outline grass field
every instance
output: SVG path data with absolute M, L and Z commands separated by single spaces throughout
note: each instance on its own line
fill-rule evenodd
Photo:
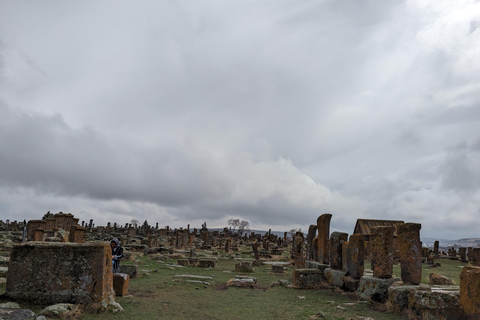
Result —
M 369 317 L 376 320 L 387 319 L 406 319 L 405 315 L 383 312 L 381 306 L 374 306 L 355 300 L 355 295 L 329 289 L 315 290 L 300 290 L 286 287 L 278 284 L 279 280 L 292 280 L 292 266 L 283 275 L 271 274 L 269 265 L 255 267 L 253 273 L 243 274 L 258 278 L 257 287 L 251 288 L 226 287 L 227 281 L 240 273 L 234 272 L 235 264 L 240 262 L 242 258 L 249 258 L 250 254 L 238 254 L 228 255 L 219 251 L 218 260 L 215 269 L 206 269 L 195 267 L 173 267 L 177 259 L 165 260 L 150 260 L 148 256 L 142 257 L 135 262 L 123 262 L 138 264 L 141 276 L 130 281 L 129 296 L 115 299 L 125 308 L 123 313 L 82 314 L 81 319 L 111 320 L 160 319 L 316 319 L 319 312 L 323 313 L 326 319 L 353 319 L 357 316 Z M 429 274 L 433 272 L 444 274 L 458 283 L 462 265 L 459 261 L 437 260 L 443 264 L 440 268 L 431 269 L 424 265 L 423 282 L 427 283 Z M 205 281 L 210 284 L 191 283 L 186 282 L 175 276 L 182 274 L 213 277 Z M 396 275 L 400 275 L 400 269 L 397 264 L 393 270 Z M 41 311 L 39 307 L 30 306 L 35 313 Z M 4 283 L 0 290 L 5 291 Z

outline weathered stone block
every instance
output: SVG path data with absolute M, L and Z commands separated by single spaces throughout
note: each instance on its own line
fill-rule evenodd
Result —
M 329 284 L 339 288 L 343 288 L 344 286 L 344 281 L 345 273 L 341 270 L 335 270 L 330 268 L 326 268 L 324 272 L 325 276 L 326 279 Z
M 384 279 L 368 276 L 361 277 L 359 287 L 357 291 L 357 296 L 361 299 L 369 301 L 373 301 L 383 303 L 387 302 L 388 296 L 388 289 L 391 284 L 402 279 L 398 278 L 394 278 Z
M 183 266 L 187 266 L 191 265 L 190 262 L 190 260 L 188 259 L 178 259 L 177 262 L 177 264 Z
M 202 259 L 198 261 L 198 267 L 205 268 L 210 268 L 208 267 L 215 268 L 215 260 L 213 259 Z
M 38 304 L 73 303 L 99 303 L 105 306 L 114 303 L 111 249 L 108 243 L 87 243 L 83 244 L 73 243 L 51 243 L 27 242 L 13 247 L 10 257 L 9 269 L 16 271 L 8 274 L 6 289 L 6 297 L 16 300 L 27 300 L 31 303 Z
M 138 265 L 122 265 L 121 263 L 120 268 L 120 273 L 128 274 L 130 277 L 130 279 L 133 279 L 138 277 L 139 276 L 139 272 Z
M 343 278 L 344 284 L 344 288 L 342 288 L 346 291 L 352 292 L 356 292 L 358 290 L 360 282 L 360 279 L 356 279 L 351 276 L 346 276 Z
M 439 292 L 417 291 L 412 291 L 408 293 L 408 308 L 412 315 L 412 313 L 420 319 L 445 320 L 462 320 L 467 319 L 461 309 L 459 301 L 459 294 L 456 292 Z M 479 319 L 477 313 L 477 317 L 472 319 Z
M 283 273 L 284 271 L 284 266 L 275 264 L 273 264 L 272 267 L 272 272 L 277 273 Z
M 466 315 L 472 318 L 476 315 L 480 315 L 480 267 L 470 266 L 465 266 L 462 271 L 460 275 L 460 303 L 463 310 L 465 311 Z
M 116 296 L 120 296 L 122 297 L 128 295 L 128 291 L 129 281 L 130 278 L 128 274 L 118 273 L 114 273 L 113 276 L 113 285 Z
M 306 268 L 311 269 L 315 269 L 319 270 L 323 273 L 325 269 L 329 268 L 330 266 L 331 265 L 320 263 L 321 262 L 311 261 L 306 261 Z
M 403 282 L 399 282 L 391 285 L 388 289 L 388 299 L 387 306 L 389 311 L 398 313 L 403 311 L 408 308 L 408 294 L 413 291 L 431 291 L 430 287 L 426 285 L 403 285 Z
M 238 272 L 254 272 L 251 262 L 241 262 L 235 265 L 235 271 Z
M 322 271 L 314 269 L 295 269 L 293 272 L 293 286 L 297 288 L 304 289 L 309 289 L 321 287 L 321 286 L 326 284 L 324 279 L 324 275 Z

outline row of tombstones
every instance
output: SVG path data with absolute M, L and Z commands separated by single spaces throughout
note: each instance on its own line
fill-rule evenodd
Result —
M 294 239 L 293 246 L 295 267 L 302 269 L 305 265 L 305 257 L 309 260 L 327 264 L 334 270 L 341 270 L 355 279 L 359 279 L 364 273 L 365 249 L 365 242 L 363 234 L 354 234 L 349 237 L 347 233 L 337 232 L 329 233 L 331 214 L 324 214 L 319 217 L 316 226 L 312 225 L 307 236 L 306 255 L 304 251 L 304 234 L 298 231 Z M 420 240 L 420 234 L 421 224 L 413 223 L 405 223 L 398 226 L 398 252 L 401 268 L 401 278 L 404 283 L 417 284 L 421 283 L 422 265 L 422 248 Z M 388 226 L 371 227 L 370 244 L 370 254 L 372 266 L 373 276 L 379 278 L 391 278 L 393 274 L 394 250 L 394 237 L 395 227 Z M 314 236 L 318 230 L 318 236 Z

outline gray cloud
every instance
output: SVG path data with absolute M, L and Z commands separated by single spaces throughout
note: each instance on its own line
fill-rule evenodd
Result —
M 477 167 L 480 132 L 478 127 L 480 33 L 474 23 L 480 19 L 469 3 L 456 3 L 444 11 L 444 3 L 331 1 L 285 2 L 147 2 L 133 5 L 127 2 L 65 2 L 55 5 L 0 2 L 0 218 L 39 218 L 45 211 L 63 210 L 104 223 L 108 221 L 125 222 L 132 218 L 176 226 L 197 225 L 207 220 L 210 226 L 223 226 L 229 217 L 248 219 L 253 228 L 306 229 L 321 213 L 332 212 L 332 229 L 351 232 L 357 218 L 392 218 L 423 223 L 422 235 L 435 236 L 441 229 L 442 235 L 460 238 L 476 232 L 471 221 L 477 215 L 480 190 Z

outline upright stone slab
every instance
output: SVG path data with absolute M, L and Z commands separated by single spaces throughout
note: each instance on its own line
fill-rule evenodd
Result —
M 259 260 L 260 258 L 258 250 L 258 242 L 254 241 L 256 242 L 252 243 L 252 248 L 255 258 L 255 260 Z
M 480 248 L 472 248 L 469 259 L 471 264 L 475 266 L 480 266 Z
M 439 242 L 438 240 L 434 242 L 434 255 L 437 256 L 439 255 Z
M 338 232 L 334 232 L 331 234 L 330 241 L 330 260 L 331 268 L 335 270 L 342 270 L 342 244 L 348 240 L 348 234 L 346 233 Z
M 373 272 L 373 276 L 377 278 L 391 278 L 393 274 L 393 236 L 395 228 L 388 226 L 377 226 L 371 228 L 370 244 L 371 248 L 371 263 Z
M 463 262 L 467 262 L 467 257 L 466 253 L 467 249 L 466 247 L 460 247 L 458 251 L 459 252 L 460 260 Z
M 116 296 L 121 296 L 119 297 L 127 296 L 128 294 L 128 289 L 130 276 L 128 274 L 120 273 L 114 273 L 113 276 L 113 285 Z
M 346 273 L 355 279 L 359 279 L 363 276 L 364 272 L 365 249 L 364 242 L 364 238 L 362 234 L 354 234 L 350 236 L 347 249 L 347 256 Z
M 226 241 L 225 248 L 225 252 L 227 253 L 231 252 L 231 242 L 232 242 L 231 238 L 228 238 Z
M 473 319 L 480 319 L 480 267 L 472 266 L 465 266 L 462 271 L 460 275 L 460 304 L 466 315 Z M 477 318 L 473 317 L 477 316 Z
M 9 269 L 15 271 L 8 273 L 6 289 L 6 297 L 16 300 L 24 300 L 34 304 L 49 305 L 59 303 L 89 304 L 94 303 L 99 303 L 106 306 L 115 303 L 114 298 L 111 249 L 108 243 L 61 243 L 27 242 L 13 247 L 10 257 Z
M 401 275 L 402 281 L 406 284 L 420 284 L 422 276 L 422 257 L 420 235 L 421 224 L 413 223 L 405 223 L 398 226 L 398 238 L 399 252 L 401 267 Z
M 319 228 L 315 225 L 310 225 L 309 230 L 307 236 L 306 255 L 306 259 L 309 260 L 316 260 L 313 258 L 317 255 L 316 254 L 314 251 L 314 239 L 316 236 L 317 228 Z
M 296 268 L 304 268 L 305 266 L 304 244 L 304 237 L 302 232 L 297 232 L 294 238 L 294 244 L 293 242 L 294 248 L 294 264 Z
M 329 254 L 328 247 L 330 228 L 330 222 L 332 215 L 327 213 L 318 217 L 317 221 L 318 235 L 318 254 L 317 252 L 318 261 L 325 264 L 329 264 Z

